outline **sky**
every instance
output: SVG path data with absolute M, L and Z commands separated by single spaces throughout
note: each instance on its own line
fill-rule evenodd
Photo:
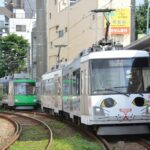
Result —
M 137 6 L 141 4 L 143 4 L 144 0 L 136 0 L 136 4 Z

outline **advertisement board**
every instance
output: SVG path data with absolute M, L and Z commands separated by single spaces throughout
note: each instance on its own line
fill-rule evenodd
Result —
M 130 32 L 130 8 L 128 7 L 129 8 L 125 8 L 117 9 L 114 11 L 110 13 L 109 13 L 110 29 L 110 33 L 111 35 L 120 34 L 129 34 Z M 104 21 L 105 23 L 105 29 L 106 27 L 106 20 Z

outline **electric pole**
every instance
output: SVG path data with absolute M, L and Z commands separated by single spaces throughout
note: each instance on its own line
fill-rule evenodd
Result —
M 149 30 L 149 16 L 150 12 L 149 11 L 150 5 L 150 1 L 148 0 L 147 13 L 147 33 L 148 35 L 150 31 Z

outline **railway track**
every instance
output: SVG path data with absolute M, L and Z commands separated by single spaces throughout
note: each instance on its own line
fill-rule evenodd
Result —
M 30 115 L 34 115 L 36 117 L 37 115 L 37 117 L 41 116 L 43 118 L 44 115 L 46 118 L 51 118 L 59 121 L 69 125 L 71 128 L 75 128 L 75 130 L 83 135 L 89 139 L 91 139 L 97 142 L 100 146 L 101 147 L 102 145 L 103 149 L 104 150 L 111 150 L 111 146 L 110 145 L 103 137 L 100 137 L 96 136 L 93 132 L 92 133 L 90 129 L 88 129 L 84 126 L 80 126 L 77 124 L 72 123 L 72 122 L 61 118 L 57 116 L 54 116 L 49 114 L 38 112 L 24 112 L 30 114 Z
M 123 137 L 123 138 L 119 136 L 114 137 L 110 136 L 109 138 L 105 138 L 105 136 L 98 136 L 89 129 L 87 129 L 87 127 L 81 125 L 80 127 L 78 124 L 75 124 L 67 120 L 64 120 L 54 116 L 50 116 L 53 117 L 54 117 L 54 118 L 64 122 L 70 125 L 71 126 L 75 127 L 80 133 L 80 131 L 84 133 L 88 136 L 95 140 L 98 143 L 102 145 L 103 145 L 103 149 L 106 150 L 150 150 L 150 143 L 149 139 L 147 139 L 144 137 L 140 137 L 136 136 L 136 137 L 131 135 Z M 39 112 L 38 114 L 40 114 Z M 41 114 L 42 116 L 42 113 Z M 117 137 L 119 138 L 116 138 Z
M 105 137 L 104 139 L 107 146 L 107 150 L 150 150 L 150 143 L 149 139 L 145 138 L 148 136 L 144 135 L 146 136 L 134 136 L 131 135 L 127 136 L 113 136 Z
M 51 130 L 49 126 L 43 121 L 33 116 L 33 117 L 30 116 L 26 114 L 22 113 L 5 112 L 1 112 L 0 115 L 6 117 L 15 122 L 19 124 L 16 126 L 20 126 L 16 130 L 19 130 L 19 131 L 18 138 L 20 135 L 20 139 L 16 138 L 12 141 L 8 144 L 10 145 L 7 144 L 7 148 L 5 147 L 1 150 L 4 150 L 8 148 L 13 143 L 16 144 L 13 142 L 22 141 L 20 140 L 23 135 L 23 134 L 27 134 L 25 132 L 28 130 L 32 129 L 32 131 L 34 130 L 34 132 L 40 132 L 38 131 L 40 130 L 44 131 L 39 133 L 41 133 L 45 134 L 44 135 L 44 139 L 45 137 L 46 141 L 45 145 L 43 145 L 43 149 L 48 150 L 50 149 L 52 143 L 53 137 L 52 131 Z M 35 148 L 33 148 L 33 144 L 31 149 L 36 149 L 36 145 L 35 144 Z M 28 135 L 30 140 L 31 137 L 30 136 L 32 135 Z M 34 142 L 34 140 L 35 136 L 32 136 Z M 22 127 L 22 130 L 20 130 L 18 129 L 21 129 Z M 36 135 L 36 133 L 33 134 Z M 35 130 L 33 129 L 35 128 Z M 36 129 L 37 128 L 39 129 Z M 42 137 L 43 139 L 43 136 Z M 38 142 L 37 143 L 38 145 Z
M 5 135 L 2 136 L 1 134 L 0 138 L 1 136 L 0 141 L 0 148 L 1 150 L 5 150 L 6 149 L 18 139 L 22 131 L 22 127 L 21 127 L 20 123 L 19 123 L 12 119 L 2 114 L 0 114 L 0 118 L 2 122 L 2 119 L 5 124 L 3 124 L 3 127 L 1 123 L 1 128 L 3 128 L 3 130 L 5 133 Z M 6 130 L 7 130 L 7 134 L 6 135 Z
M 88 129 L 84 127 L 81 128 L 81 127 L 65 120 L 63 120 L 59 118 L 56 116 L 52 116 L 48 114 L 37 112 L 26 112 L 20 111 L 22 112 L 8 113 L 9 114 L 16 115 L 20 115 L 29 118 L 33 118 L 41 121 L 45 123 L 46 124 L 48 119 L 51 119 L 49 118 L 63 122 L 73 128 L 77 128 L 74 130 L 78 130 L 78 132 L 85 135 L 85 137 L 93 139 L 95 141 L 101 145 L 104 145 L 102 146 L 104 150 L 140 150 L 150 150 L 150 142 L 149 138 L 145 138 L 145 136 L 141 137 L 143 136 L 115 136 L 103 137 L 97 136 L 92 132 Z M 50 146 L 52 141 L 50 140 Z M 21 122 L 19 121 L 17 120 L 17 122 Z M 51 135 L 51 137 L 50 139 L 53 137 Z M 25 125 L 24 123 L 23 126 Z M 50 148 L 49 146 L 48 149 Z
M 86 136 L 90 137 L 95 140 L 95 141 L 101 145 L 102 145 L 104 150 L 150 150 L 150 143 L 149 139 L 144 138 L 146 137 L 132 136 L 132 135 L 120 137 L 120 136 L 111 137 L 113 136 L 108 137 L 110 138 L 105 138 L 105 136 L 98 136 L 89 129 L 88 129 L 84 126 L 80 126 L 71 122 L 67 120 L 63 120 L 63 119 L 56 116 L 49 115 L 44 113 L 32 112 L 33 114 L 37 114 L 43 116 L 52 117 L 50 118 L 56 119 L 65 123 L 66 123 L 75 128 L 80 132 L 83 132 L 80 134 L 86 134 Z

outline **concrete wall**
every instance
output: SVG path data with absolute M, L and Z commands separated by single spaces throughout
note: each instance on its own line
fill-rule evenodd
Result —
M 46 8 L 46 0 L 36 0 L 36 6 L 37 12 L 36 10 L 37 16 L 37 20 L 36 24 L 35 35 L 34 33 L 36 40 L 36 66 L 37 66 L 36 71 L 37 75 L 36 73 L 36 79 L 39 80 L 43 73 L 44 74 L 47 70 L 47 45 L 46 28 L 47 25 L 46 20 L 46 13 L 47 15 Z

